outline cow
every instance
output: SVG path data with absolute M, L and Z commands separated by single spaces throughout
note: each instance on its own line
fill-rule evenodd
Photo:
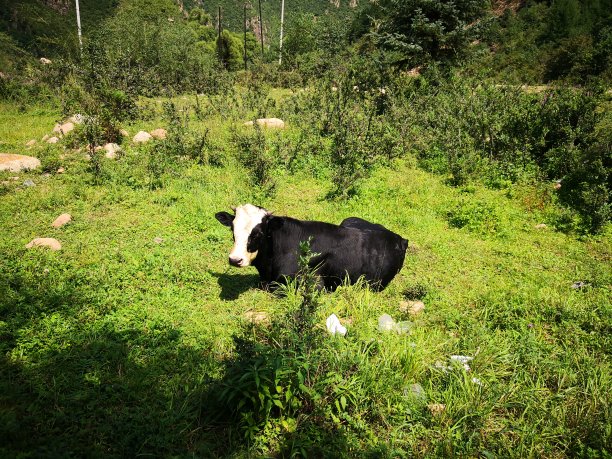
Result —
M 219 212 L 214 215 L 220 223 L 232 229 L 234 244 L 229 256 L 229 264 L 236 267 L 253 266 L 257 269 L 263 288 L 274 288 L 275 284 L 286 283 L 287 278 L 294 278 L 299 270 L 298 262 L 300 242 L 309 241 L 311 250 L 315 255 L 310 262 L 310 267 L 316 270 L 319 280 L 319 287 L 333 292 L 346 278 L 351 285 L 363 277 L 374 290 L 383 290 L 400 270 L 403 264 L 408 241 L 379 224 L 375 224 L 357 217 L 346 218 L 338 225 L 317 221 L 303 221 L 285 216 L 277 216 L 263 208 L 247 203 L 234 209 L 235 215 L 225 212 Z

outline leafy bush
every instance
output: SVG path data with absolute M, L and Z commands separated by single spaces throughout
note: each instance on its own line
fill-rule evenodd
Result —
M 232 136 L 232 140 L 238 151 L 238 159 L 243 166 L 245 166 L 250 173 L 253 182 L 265 196 L 269 196 L 274 193 L 276 186 L 276 181 L 274 175 L 274 170 L 276 166 L 276 161 L 271 157 L 265 136 L 260 125 L 254 120 L 252 133 L 248 132 L 240 133 L 237 131 L 233 131 Z

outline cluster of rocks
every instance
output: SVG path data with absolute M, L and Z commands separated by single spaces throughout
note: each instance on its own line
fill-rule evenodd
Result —
M 29 249 L 42 247 L 43 248 L 48 248 L 51 250 L 56 251 L 61 250 L 62 246 L 61 242 L 54 238 L 46 237 L 38 237 L 40 238 L 35 238 L 25 245 L 25 248 Z M 62 227 L 72 221 L 72 216 L 67 213 L 63 213 L 56 218 L 51 224 L 51 227 L 58 229 Z

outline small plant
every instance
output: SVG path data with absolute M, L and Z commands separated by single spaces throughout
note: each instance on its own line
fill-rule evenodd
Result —
M 232 140 L 238 150 L 238 159 L 243 166 L 245 166 L 250 173 L 254 183 L 265 196 L 270 196 L 274 194 L 276 187 L 276 181 L 274 177 L 274 171 L 276 163 L 271 157 L 269 153 L 265 135 L 258 123 L 254 120 L 253 125 L 254 133 L 239 133 L 235 130 L 232 134 Z

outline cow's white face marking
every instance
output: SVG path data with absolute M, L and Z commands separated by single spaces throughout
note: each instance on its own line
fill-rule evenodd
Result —
M 242 267 L 249 266 L 257 255 L 257 251 L 252 253 L 247 251 L 247 247 L 249 236 L 254 228 L 261 223 L 263 219 L 268 213 L 265 209 L 249 204 L 245 204 L 236 208 L 233 223 L 234 245 L 229 257 L 235 260 L 242 260 L 236 265 Z

